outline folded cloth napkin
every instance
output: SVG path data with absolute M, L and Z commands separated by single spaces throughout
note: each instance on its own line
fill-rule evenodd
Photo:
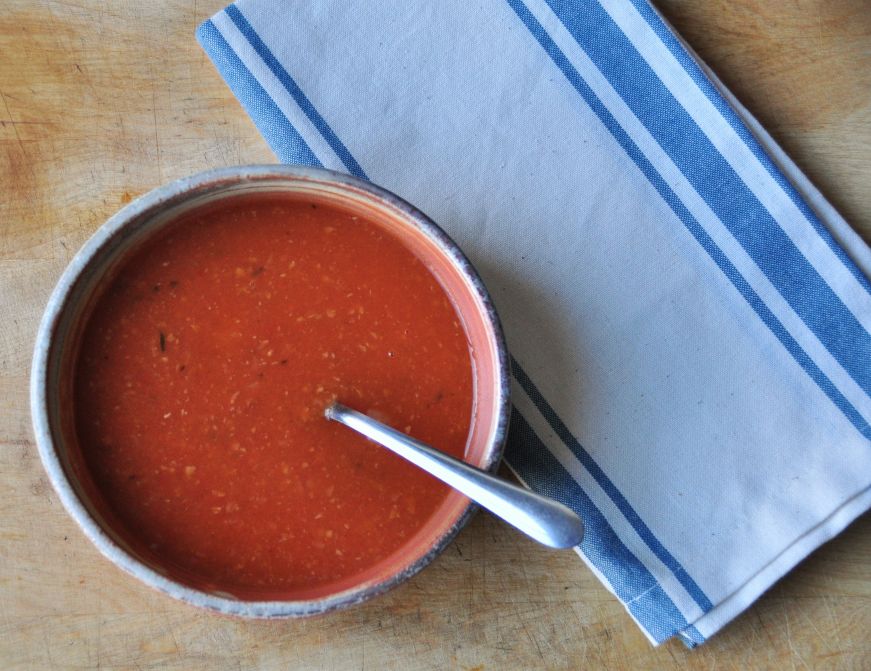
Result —
M 196 36 L 281 161 L 329 167 L 372 180 L 411 201 L 441 224 L 474 261 L 498 305 L 513 356 L 515 405 L 506 460 L 524 483 L 575 508 L 587 522 L 587 535 L 578 553 L 656 644 L 678 634 L 689 646 L 701 643 L 739 613 L 791 567 L 871 505 L 871 252 L 756 123 L 677 37 L 645 0 L 445 0 L 435 3 L 240 0 L 201 25 Z

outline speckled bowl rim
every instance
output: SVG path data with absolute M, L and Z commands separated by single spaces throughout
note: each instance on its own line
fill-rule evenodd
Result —
M 510 363 L 502 327 L 492 300 L 475 268 L 453 240 L 432 220 L 409 203 L 383 188 L 352 176 L 320 168 L 276 165 L 251 165 L 214 169 L 176 180 L 153 190 L 125 206 L 96 231 L 73 258 L 63 273 L 49 299 L 37 333 L 30 379 L 30 398 L 33 427 L 40 457 L 50 481 L 67 511 L 102 554 L 119 567 L 148 585 L 189 604 L 221 613 L 249 618 L 284 618 L 312 616 L 355 605 L 395 587 L 420 571 L 445 549 L 478 508 L 470 503 L 461 513 L 454 524 L 437 539 L 426 554 L 385 580 L 359 585 L 325 598 L 288 601 L 237 600 L 192 588 L 157 572 L 119 546 L 92 515 L 77 494 L 61 462 L 55 442 L 49 404 L 55 395 L 49 394 L 50 355 L 62 318 L 77 305 L 71 294 L 77 283 L 91 268 L 100 252 L 120 236 L 130 235 L 138 224 L 186 201 L 228 187 L 255 184 L 260 181 L 311 181 L 361 193 L 394 210 L 401 219 L 420 230 L 432 241 L 463 277 L 483 307 L 481 315 L 492 330 L 497 360 L 495 374 L 497 385 L 494 394 L 498 408 L 495 428 L 486 447 L 486 470 L 495 471 L 501 461 L 510 418 Z

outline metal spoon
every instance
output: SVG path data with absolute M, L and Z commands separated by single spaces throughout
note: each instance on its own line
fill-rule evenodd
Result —
M 326 418 L 343 424 L 396 453 L 462 493 L 538 542 L 553 548 L 566 548 L 578 545 L 582 540 L 584 529 L 581 519 L 569 508 L 551 499 L 531 492 L 465 463 L 363 414 L 338 403 L 333 403 L 324 410 Z

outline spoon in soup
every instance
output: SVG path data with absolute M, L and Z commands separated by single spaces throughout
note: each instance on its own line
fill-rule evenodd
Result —
M 483 507 L 540 543 L 553 548 L 567 548 L 579 545 L 584 534 L 584 526 L 580 518 L 568 507 L 550 498 L 534 493 L 466 463 L 442 452 L 366 415 L 339 403 L 333 403 L 325 409 L 325 418 L 343 424 L 399 455 L 465 495 Z

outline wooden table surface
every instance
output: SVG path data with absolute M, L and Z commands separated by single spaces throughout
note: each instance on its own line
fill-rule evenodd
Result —
M 222 0 L 148 2 L 99 0 L 0 1 L 0 460 L 0 668 L 341 668 L 401 669 L 650 668 L 871 668 L 871 517 L 866 516 L 809 558 L 735 622 L 695 652 L 674 641 L 655 649 L 573 553 L 547 552 L 481 514 L 431 567 L 392 593 L 356 609 L 309 621 L 243 622 L 203 613 L 147 589 L 102 558 L 65 513 L 45 477 L 32 440 L 27 395 L 29 363 L 35 330 L 49 292 L 76 249 L 110 214 L 132 198 L 168 180 L 213 166 L 274 161 L 273 156 L 194 40 L 194 26 L 222 6 Z M 742 0 L 662 0 L 661 9 L 867 240 L 871 233 L 871 8 L 866 0 L 799 0 L 789 3 Z

